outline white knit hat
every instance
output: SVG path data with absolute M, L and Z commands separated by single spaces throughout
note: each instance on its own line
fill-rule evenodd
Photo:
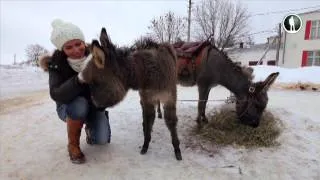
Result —
M 85 41 L 84 35 L 79 27 L 71 23 L 62 21 L 61 19 L 55 19 L 51 24 L 53 29 L 51 35 L 51 42 L 55 45 L 57 49 L 62 50 L 63 45 L 67 42 L 71 40 L 78 39 L 84 41 Z

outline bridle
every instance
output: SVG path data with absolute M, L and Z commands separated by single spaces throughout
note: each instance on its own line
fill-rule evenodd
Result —
M 251 107 L 252 103 L 251 99 L 253 99 L 253 96 L 252 96 L 256 89 L 255 88 L 253 85 L 250 85 L 249 90 L 248 88 L 249 92 L 249 98 L 248 98 L 245 100 L 237 100 L 238 102 L 241 101 L 246 102 L 244 101 L 248 102 L 246 108 L 241 113 L 239 116 L 240 119 L 246 112 L 247 112 L 250 107 Z

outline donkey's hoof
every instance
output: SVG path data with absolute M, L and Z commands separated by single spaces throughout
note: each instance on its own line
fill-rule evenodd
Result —
M 208 120 L 206 116 L 202 117 L 201 119 L 204 124 L 208 124 Z
M 178 161 L 182 160 L 182 158 L 181 154 L 176 154 L 176 158 Z
M 202 117 L 198 117 L 196 121 L 197 121 L 198 129 L 200 129 L 206 124 L 208 124 L 208 119 L 204 116 L 200 116 Z
M 200 121 L 197 121 L 197 126 L 198 130 L 200 130 L 204 127 L 205 123 Z
M 175 153 L 176 159 L 180 161 L 181 159 L 182 161 L 182 158 L 181 151 L 179 150 L 175 150 Z
M 141 155 L 142 153 L 142 155 L 147 153 L 148 149 L 149 148 L 142 148 L 140 152 Z

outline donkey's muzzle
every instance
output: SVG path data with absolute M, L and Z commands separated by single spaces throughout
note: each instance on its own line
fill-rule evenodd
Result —
M 248 118 L 249 119 L 245 118 L 240 118 L 240 122 L 245 125 L 248 126 L 252 127 L 253 128 L 257 128 L 258 127 L 260 123 L 258 119 L 252 120 L 254 119 Z
M 242 124 L 249 126 L 253 128 L 257 128 L 259 126 L 259 122 L 242 122 Z

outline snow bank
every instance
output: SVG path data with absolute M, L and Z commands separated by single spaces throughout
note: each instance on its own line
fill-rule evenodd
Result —
M 309 67 L 296 68 L 292 69 L 274 66 L 258 65 L 260 66 L 251 66 L 254 70 L 254 74 L 255 76 L 254 81 L 258 81 L 263 80 L 271 73 L 276 72 L 280 72 L 280 74 L 276 80 L 275 83 L 307 83 L 320 84 L 320 67 L 315 66 Z
M 0 65 L 0 98 L 8 97 L 14 95 L 18 95 L 23 92 L 25 93 L 37 90 L 42 90 L 48 88 L 48 74 L 44 72 L 40 68 L 26 65 L 22 66 L 14 65 Z M 291 69 L 274 66 L 258 65 L 260 66 L 252 66 L 254 69 L 254 81 L 264 80 L 270 73 L 275 72 L 280 72 L 279 76 L 276 80 L 275 84 L 293 84 L 294 88 L 295 88 L 302 84 L 310 84 L 314 87 L 318 87 L 320 84 L 320 67 L 307 67 Z

